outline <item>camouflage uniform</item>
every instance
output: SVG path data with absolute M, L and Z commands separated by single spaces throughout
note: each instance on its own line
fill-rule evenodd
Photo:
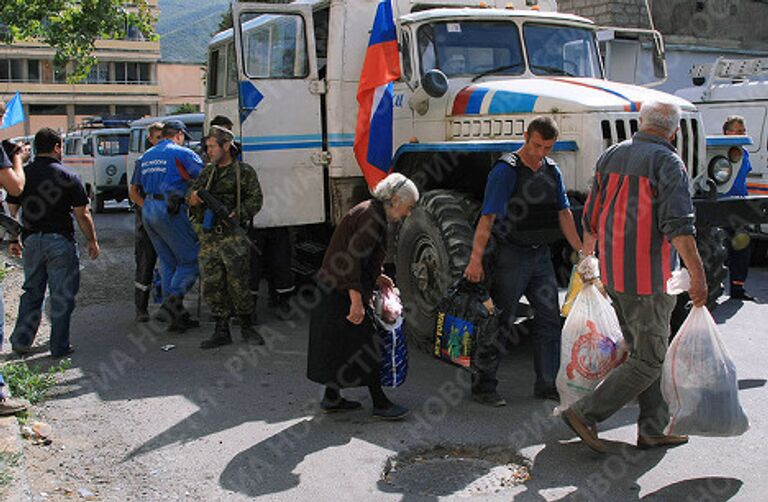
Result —
M 245 238 L 236 234 L 218 221 L 214 223 L 214 230 L 206 231 L 201 228 L 205 206 L 195 206 L 191 216 L 193 223 L 200 236 L 199 262 L 205 298 L 214 317 L 227 318 L 234 316 L 250 316 L 254 308 L 249 286 L 249 244 Z M 206 189 L 236 215 L 241 225 L 245 226 L 262 207 L 263 197 L 256 172 L 250 165 L 234 160 L 232 164 L 220 168 L 209 162 L 189 189 L 189 194 L 197 190 Z M 237 179 L 236 172 L 238 165 L 240 170 L 240 209 L 237 215 Z

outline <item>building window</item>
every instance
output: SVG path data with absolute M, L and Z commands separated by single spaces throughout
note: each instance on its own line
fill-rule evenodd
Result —
M 151 83 L 149 63 L 123 62 L 115 62 L 115 83 Z
M 67 115 L 66 106 L 62 104 L 42 105 L 33 104 L 29 105 L 29 115 Z
M 149 115 L 151 114 L 150 106 L 146 105 L 117 105 L 115 111 L 116 115 L 122 117 L 137 118 Z
M 109 105 L 87 105 L 75 104 L 75 115 L 80 116 L 103 116 L 110 115 L 109 109 Z
M 40 60 L 31 59 L 27 61 L 28 75 L 28 79 L 27 77 L 28 82 L 39 83 L 41 80 L 40 64 Z
M 100 62 L 93 65 L 90 70 L 85 82 L 89 84 L 101 84 L 108 83 L 109 79 L 109 63 Z
M 22 68 L 23 60 L 17 59 L 0 59 L 0 81 L 11 82 L 18 82 L 23 81 Z

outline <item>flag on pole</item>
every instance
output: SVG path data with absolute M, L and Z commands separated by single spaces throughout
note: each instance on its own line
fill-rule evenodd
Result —
M 6 109 L 0 125 L 0 129 L 7 128 L 15 125 L 24 122 L 25 118 L 20 93 L 18 92 L 10 99 L 6 105 Z
M 359 107 L 354 146 L 355 156 L 368 184 L 372 188 L 388 174 L 391 168 L 393 140 L 393 82 L 400 78 L 401 73 L 395 24 L 390 0 L 382 0 L 378 5 L 362 70 L 357 93 Z

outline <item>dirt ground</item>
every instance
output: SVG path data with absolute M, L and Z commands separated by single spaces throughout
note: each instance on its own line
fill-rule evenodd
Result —
M 142 488 L 143 480 L 152 475 L 152 469 L 138 461 L 115 461 L 114 451 L 128 451 L 129 447 L 119 433 L 131 424 L 120 424 L 121 416 L 115 413 L 115 403 L 103 403 L 96 395 L 80 395 L 77 400 L 67 399 L 70 394 L 81 394 L 83 372 L 73 365 L 59 379 L 48 400 L 31 408 L 30 419 L 45 422 L 53 427 L 53 441 L 49 446 L 35 445 L 30 441 L 19 438 L 23 455 L 21 464 L 15 471 L 15 485 L 5 494 L 20 493 L 27 500 L 80 500 L 98 497 L 108 484 L 112 493 L 124 491 L 126 500 L 158 499 Z M 88 259 L 82 239 L 79 246 L 81 257 L 81 284 L 75 316 L 86 307 L 117 302 L 131 302 L 133 294 L 133 244 L 127 208 L 123 207 L 97 217 L 97 230 L 102 254 L 96 262 Z M 2 349 L 2 360 L 6 362 L 17 361 L 8 341 L 14 325 L 23 283 L 23 273 L 21 261 L 9 255 L 3 246 L 0 257 L 10 269 L 3 282 L 5 309 L 5 342 Z M 54 364 L 47 351 L 50 327 L 46 314 L 34 344 L 35 354 L 24 359 L 31 366 L 48 367 Z M 73 331 L 72 344 L 78 352 L 78 336 Z

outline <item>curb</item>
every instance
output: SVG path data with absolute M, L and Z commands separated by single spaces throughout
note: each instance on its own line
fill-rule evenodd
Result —
M 0 417 L 0 452 L 7 453 L 14 455 L 19 455 L 19 462 L 15 467 L 8 469 L 12 478 L 8 485 L 0 491 L 0 495 L 6 500 L 31 501 L 31 491 L 29 487 L 26 470 L 22 439 L 19 433 L 19 426 L 16 416 L 8 416 L 4 417 Z

